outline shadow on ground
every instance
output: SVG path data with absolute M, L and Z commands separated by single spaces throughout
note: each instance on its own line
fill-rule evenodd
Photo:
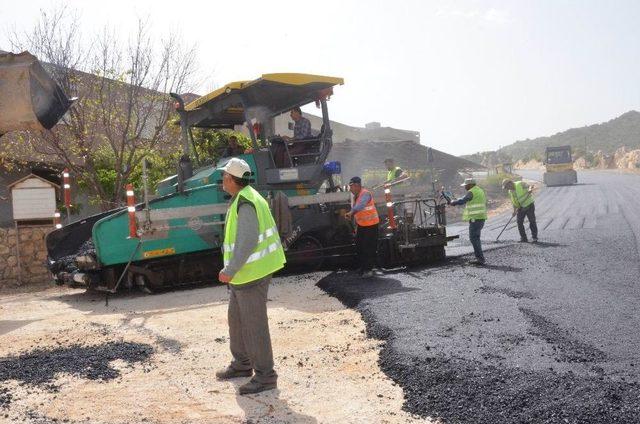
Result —
M 0 320 L 0 336 L 15 330 L 21 328 L 34 322 L 40 321 L 40 319 L 36 320 L 30 319 L 28 320 Z
M 279 389 L 266 391 L 255 395 L 236 395 L 236 400 L 239 406 L 245 413 L 244 423 L 256 423 L 269 422 L 287 424 L 315 424 L 318 422 L 316 418 L 295 411 L 290 408 L 287 401 L 281 398 Z M 234 383 L 236 389 L 246 381 Z

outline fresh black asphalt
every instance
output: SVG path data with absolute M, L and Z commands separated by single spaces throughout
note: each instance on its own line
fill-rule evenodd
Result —
M 15 380 L 21 385 L 39 388 L 54 392 L 58 391 L 59 387 L 54 381 L 57 373 L 63 373 L 91 380 L 111 380 L 120 377 L 120 371 L 112 366 L 112 361 L 121 360 L 130 366 L 134 364 L 147 361 L 154 351 L 151 345 L 129 342 L 109 342 L 98 345 L 84 345 L 76 344 L 69 346 L 53 348 L 37 348 L 16 356 L 0 358 L 0 384 L 10 380 Z M 8 388 L 0 386 L 0 409 L 7 409 L 15 397 Z
M 499 243 L 492 242 L 509 218 L 508 213 L 488 221 L 482 238 L 486 242 L 488 267 L 467 266 L 468 255 L 450 257 L 446 262 L 435 266 L 391 272 L 371 279 L 360 279 L 353 273 L 335 272 L 318 283 L 320 287 L 362 313 L 370 336 L 386 340 L 379 363 L 386 374 L 404 388 L 406 411 L 451 423 L 640 423 L 640 279 L 638 247 L 640 243 L 640 176 L 607 172 L 580 172 L 578 185 L 543 189 L 536 199 L 541 244 L 519 244 L 514 222 L 510 225 Z M 464 249 L 466 234 L 462 231 L 462 241 L 451 250 Z

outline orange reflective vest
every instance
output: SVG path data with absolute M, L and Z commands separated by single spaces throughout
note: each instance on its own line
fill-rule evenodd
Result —
M 377 225 L 380 221 L 375 205 L 373 197 L 368 190 L 362 188 L 354 202 L 354 205 L 356 205 L 363 194 L 368 193 L 370 194 L 370 198 L 364 208 L 353 215 L 358 226 L 370 226 Z

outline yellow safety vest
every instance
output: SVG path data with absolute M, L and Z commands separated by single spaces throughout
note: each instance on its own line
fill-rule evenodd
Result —
M 483 190 L 476 185 L 469 190 L 473 195 L 472 199 L 468 202 L 465 205 L 462 218 L 464 221 L 479 220 L 486 220 L 487 218 L 486 196 Z
M 393 180 L 397 177 L 395 176 L 398 170 L 402 170 L 401 169 L 400 167 L 395 167 L 395 168 L 389 171 L 388 170 L 387 181 L 389 181 Z
M 223 249 L 223 259 L 225 267 L 229 264 L 233 256 L 233 251 L 237 234 L 238 202 L 240 198 L 252 203 L 256 211 L 259 230 L 258 242 L 254 250 L 245 263 L 236 274 L 232 276 L 230 283 L 236 285 L 240 285 L 257 280 L 273 273 L 283 268 L 286 261 L 278 230 L 266 200 L 254 189 L 250 186 L 246 186 L 236 195 L 226 214 Z
M 513 206 L 517 208 L 526 208 L 534 202 L 533 196 L 525 189 L 522 182 L 519 181 L 514 183 L 515 189 L 509 191 L 510 196 Z

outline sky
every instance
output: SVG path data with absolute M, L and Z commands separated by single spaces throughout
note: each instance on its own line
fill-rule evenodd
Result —
M 456 155 L 496 149 L 522 139 L 554 134 L 567 129 L 607 121 L 628 111 L 640 108 L 640 1 L 539 0 L 533 1 L 431 1 L 271 0 L 202 1 L 120 0 L 98 1 L 26 0 L 0 0 L 0 49 L 8 50 L 7 33 L 12 30 L 25 31 L 32 27 L 41 12 L 65 4 L 80 13 L 83 30 L 89 34 L 109 25 L 125 37 L 134 29 L 139 18 L 148 19 L 158 37 L 169 32 L 179 32 L 187 43 L 197 47 L 199 71 L 197 93 L 203 94 L 230 81 L 254 79 L 267 72 L 299 72 L 344 77 L 345 84 L 335 89 L 329 105 L 331 119 L 350 125 L 361 126 L 375 120 L 385 126 L 420 131 L 421 143 Z M 305 111 L 319 113 L 312 104 Z

